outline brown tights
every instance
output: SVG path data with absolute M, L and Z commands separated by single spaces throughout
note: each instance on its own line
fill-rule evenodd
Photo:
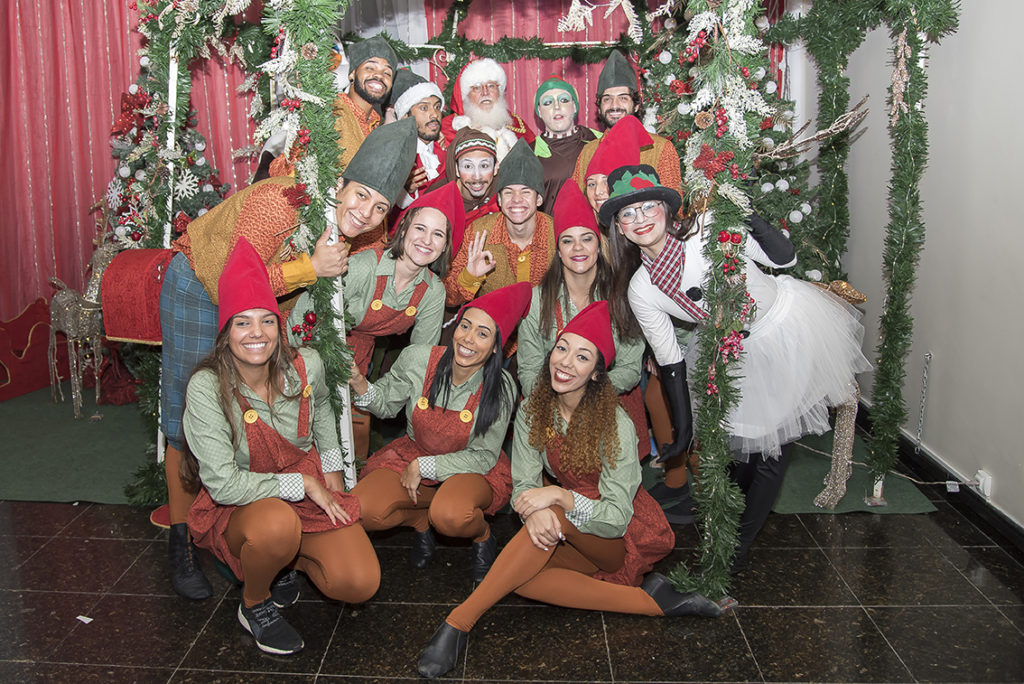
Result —
M 662 615 L 655 601 L 640 588 L 621 585 L 596 579 L 591 576 L 598 571 L 613 572 L 621 567 L 626 554 L 622 538 L 607 539 L 581 532 L 565 518 L 563 508 L 553 505 L 550 509 L 558 515 L 565 540 L 550 551 L 541 550 L 533 544 L 524 526 L 503 549 L 485 578 L 471 595 L 445 618 L 448 624 L 462 631 L 469 632 L 483 613 L 511 591 L 534 600 L 571 608 L 648 615 Z
M 418 490 L 418 501 L 414 504 L 400 483 L 400 474 L 384 467 L 368 473 L 351 492 L 359 498 L 364 524 L 367 530 L 385 530 L 400 526 L 412 527 L 419 532 L 425 532 L 431 524 L 442 534 L 452 537 L 469 538 L 478 543 L 489 539 L 490 529 L 484 517 L 484 510 L 492 503 L 492 491 L 484 477 L 476 474 L 460 474 L 452 476 L 436 487 L 421 485 Z
M 189 510 L 197 495 L 186 491 L 182 482 L 180 474 L 180 466 L 183 455 L 182 451 L 168 444 L 165 451 L 165 458 L 164 463 L 168 494 L 168 504 L 170 524 L 186 523 Z
M 335 600 L 356 603 L 366 601 L 376 593 L 380 580 L 380 568 L 375 552 L 360 523 L 320 533 L 302 533 L 300 518 L 286 501 L 275 498 L 267 498 L 239 507 L 231 514 L 224 537 L 232 554 L 240 559 L 244 577 L 243 598 L 247 607 L 262 602 L 269 596 L 271 584 L 279 572 L 289 564 L 309 577 L 323 594 Z

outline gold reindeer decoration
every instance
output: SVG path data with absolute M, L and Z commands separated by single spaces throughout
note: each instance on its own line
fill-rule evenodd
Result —
M 82 393 L 82 378 L 87 367 L 91 365 L 94 373 L 96 402 L 100 398 L 100 369 L 102 362 L 102 328 L 100 287 L 103 272 L 119 251 L 117 246 L 106 238 L 107 217 L 104 212 L 101 219 L 97 217 L 98 237 L 92 241 L 96 247 L 89 264 L 89 277 L 84 294 L 70 288 L 58 278 L 50 277 L 50 283 L 57 289 L 50 302 L 50 331 L 48 351 L 51 399 L 56 404 L 58 393 L 62 402 L 64 397 L 57 365 L 57 332 L 63 332 L 67 339 L 69 371 L 74 418 L 81 419 Z

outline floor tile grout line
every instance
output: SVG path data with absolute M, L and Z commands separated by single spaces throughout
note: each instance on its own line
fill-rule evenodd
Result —
M 945 562 L 949 564 L 953 569 L 956 572 L 992 606 L 996 606 L 995 602 L 978 586 L 972 581 L 968 575 L 964 572 L 945 554 L 940 551 L 940 554 Z
M 318 665 L 314 680 L 318 679 L 322 673 L 324 663 L 336 636 L 344 612 L 348 609 L 349 605 L 348 603 L 343 603 L 335 621 L 335 624 L 327 644 Z
M 602 628 L 606 650 L 606 655 L 608 660 L 610 679 L 611 683 L 616 681 L 615 675 L 615 671 L 610 650 L 610 645 L 608 635 L 608 631 L 604 611 L 600 611 Z
M 885 643 L 891 650 L 898 660 L 904 667 L 910 677 L 916 682 L 920 681 L 903 658 L 899 652 L 874 619 L 868 609 L 862 608 L 864 614 L 874 627 Z
M 180 669 L 190 653 L 198 641 L 200 636 L 213 619 L 217 612 L 224 603 L 228 595 L 234 587 L 228 586 L 224 590 L 217 603 L 209 614 L 206 620 L 198 630 L 176 666 L 168 680 L 168 684 L 172 681 L 175 675 Z
M 741 635 L 748 650 L 748 652 L 758 671 L 758 675 L 762 683 L 767 682 L 763 671 L 753 650 L 751 643 L 747 637 L 741 621 L 739 611 L 733 611 L 733 617 L 740 631 Z
M 1006 605 L 995 605 L 996 610 L 1019 632 L 1024 636 L 1024 626 L 1018 624 L 1005 613 L 1002 609 Z

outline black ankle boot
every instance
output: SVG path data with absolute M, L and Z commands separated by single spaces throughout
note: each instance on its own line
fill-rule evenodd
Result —
M 426 531 L 422 532 L 414 531 L 414 538 L 409 555 L 409 561 L 411 566 L 418 569 L 423 569 L 429 564 L 435 552 L 436 544 L 434 535 L 432 528 L 428 527 Z
M 717 603 L 695 592 L 682 593 L 678 591 L 667 577 L 659 573 L 653 572 L 647 575 L 643 581 L 642 588 L 657 604 L 665 616 L 698 615 L 708 617 L 719 617 L 723 612 L 723 608 Z
M 455 666 L 461 653 L 465 650 L 469 634 L 450 626 L 447 622 L 443 622 L 435 632 L 427 646 L 423 650 L 418 661 L 418 672 L 426 678 L 435 678 L 441 676 L 451 671 Z
M 474 581 L 479 582 L 483 580 L 489 570 L 495 559 L 497 554 L 497 542 L 492 530 L 492 532 L 488 539 L 482 542 L 473 542 L 472 550 L 473 556 L 471 566 L 471 577 Z
M 695 508 L 695 503 L 692 496 L 688 481 L 679 487 L 670 487 L 662 481 L 654 485 L 648 492 L 656 502 L 663 506 L 667 504 L 673 504 L 677 502 L 686 503 Z
M 180 596 L 193 600 L 202 600 L 212 596 L 212 587 L 199 566 L 195 548 L 191 541 L 186 523 L 179 523 L 170 525 L 168 541 L 168 558 L 170 575 L 173 588 Z

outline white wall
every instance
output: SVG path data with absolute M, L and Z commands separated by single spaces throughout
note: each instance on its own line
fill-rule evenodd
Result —
M 1019 171 L 1024 151 L 1024 90 L 1016 77 L 1018 30 L 1024 23 L 1024 3 L 1019 0 L 964 1 L 958 32 L 929 47 L 927 101 L 929 158 L 920 188 L 927 235 L 912 299 L 913 345 L 907 362 L 904 395 L 909 414 L 905 429 L 912 438 L 916 437 L 925 353 L 932 352 L 922 445 L 951 470 L 968 480 L 980 468 L 993 475 L 992 505 L 1024 526 L 1024 354 L 1019 346 L 1024 334 L 1020 257 L 1024 254 L 1024 186 Z M 885 294 L 881 276 L 891 158 L 886 97 L 892 70 L 892 39 L 886 26 L 873 31 L 850 59 L 851 101 L 870 93 L 870 113 L 849 157 L 851 236 L 844 264 L 853 285 L 867 294 L 864 350 L 869 359 L 875 359 L 880 313 Z M 807 69 L 807 82 L 792 85 L 810 117 L 816 110 L 816 72 L 813 62 Z M 873 378 L 870 372 L 860 379 L 864 395 L 869 401 Z

